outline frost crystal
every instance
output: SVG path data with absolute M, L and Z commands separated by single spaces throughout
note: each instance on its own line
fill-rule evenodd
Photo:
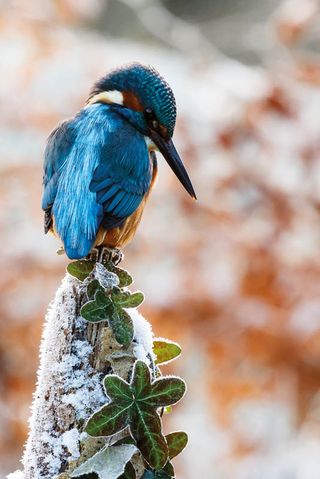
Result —
M 149 322 L 135 309 L 130 309 L 129 312 L 134 324 L 134 329 L 135 333 L 134 338 L 134 345 L 133 351 L 136 358 L 141 360 L 145 362 L 149 362 L 151 356 L 154 360 L 153 349 L 153 334 L 151 326 Z
M 96 263 L 95 268 L 95 276 L 103 288 L 107 289 L 111 289 L 115 286 L 119 286 L 119 280 L 118 276 L 114 273 L 108 271 L 102 263 Z
M 79 316 L 79 299 L 83 293 L 83 286 L 68 274 L 64 279 L 47 316 L 40 351 L 40 365 L 30 424 L 30 431 L 23 458 L 24 474 L 17 471 L 9 479 L 52 479 L 67 469 L 67 463 L 80 458 L 80 444 L 83 434 L 76 426 L 85 422 L 91 414 L 105 404 L 106 398 L 102 385 L 103 374 L 92 367 L 93 347 L 88 340 L 88 330 L 92 325 Z M 153 336 L 149 323 L 134 309 L 129 309 L 134 325 L 135 332 L 134 343 L 134 354 L 136 358 L 149 362 L 152 355 Z M 105 288 L 111 288 L 119 283 L 118 277 L 97 263 L 95 272 L 97 278 Z
M 7 477 L 7 479 L 25 479 L 24 473 L 20 470 L 18 470 L 13 473 L 9 474 Z
M 24 455 L 23 462 L 25 469 L 26 479 L 39 479 L 53 477 L 59 473 L 64 459 L 73 460 L 79 456 L 79 432 L 73 427 L 76 422 L 87 417 L 105 402 L 105 398 L 101 384 L 102 376 L 91 367 L 89 360 L 92 353 L 92 347 L 86 339 L 87 324 L 81 317 L 77 316 L 77 309 L 76 298 L 79 293 L 76 279 L 67 276 L 64 280 L 48 313 L 44 330 L 40 353 L 41 362 L 30 422 L 30 432 Z

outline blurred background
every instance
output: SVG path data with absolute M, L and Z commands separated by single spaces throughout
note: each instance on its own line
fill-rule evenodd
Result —
M 43 234 L 43 217 L 40 208 L 43 150 L 48 133 L 60 121 L 80 109 L 93 82 L 111 68 L 132 60 L 153 64 L 173 87 L 178 103 L 178 120 L 175 135 L 176 145 L 189 170 L 200 201 L 192 202 L 160 156 L 160 174 L 136 238 L 126 249 L 123 265 L 135 276 L 135 287 L 145 291 L 146 299 L 141 311 L 152 323 L 155 335 L 168 337 L 182 343 L 183 357 L 162 371 L 182 375 L 190 386 L 187 397 L 166 420 L 166 430 L 185 429 L 190 435 L 190 446 L 176 461 L 179 479 L 319 479 L 320 475 L 320 53 L 320 6 L 317 0 L 77 0 L 1 0 L 0 5 L 0 106 L 1 235 L 0 276 L 0 478 L 17 468 L 27 433 L 27 423 L 38 364 L 38 351 L 44 315 L 63 276 L 68 259 L 55 255 L 58 241 Z

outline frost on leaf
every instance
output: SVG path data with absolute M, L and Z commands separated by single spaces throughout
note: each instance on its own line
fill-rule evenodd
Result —
M 134 293 L 121 289 L 132 282 L 132 278 L 126 271 L 116 267 L 106 262 L 107 267 L 101 263 L 97 263 L 94 270 L 94 278 L 87 286 L 87 296 L 89 301 L 82 306 L 80 313 L 83 318 L 92 323 L 107 321 L 112 330 L 117 342 L 125 347 L 130 345 L 134 336 L 134 329 L 133 322 L 130 315 L 124 309 L 136 308 L 144 301 L 144 294 L 138 291 Z
M 129 291 L 125 291 L 117 290 L 115 287 L 114 289 L 111 296 L 114 303 L 118 305 L 119 307 L 124 308 L 137 308 L 144 300 L 144 296 L 142 292 L 138 291 L 134 293 L 130 293 Z
M 116 375 L 106 376 L 104 383 L 106 394 L 112 401 L 104 406 L 89 419 L 85 429 L 87 433 L 93 436 L 109 436 L 129 426 L 131 434 L 144 458 L 152 469 L 159 470 L 165 466 L 169 458 L 169 451 L 167 443 L 161 429 L 161 421 L 157 409 L 178 402 L 183 396 L 186 390 L 184 381 L 176 377 L 163 377 L 152 382 L 149 367 L 142 361 L 136 361 L 133 371 L 132 380 L 128 383 Z
M 132 320 L 130 316 L 126 311 L 121 308 L 114 308 L 114 309 L 109 319 L 109 323 L 114 335 L 117 342 L 125 347 L 128 347 L 132 341 L 134 334 L 134 329 Z
M 97 288 L 93 299 L 82 306 L 80 313 L 83 318 L 90 322 L 94 323 L 104 321 L 108 321 L 117 342 L 125 347 L 128 347 L 132 341 L 134 334 L 134 329 L 133 322 L 129 314 L 122 308 L 121 303 L 113 301 L 113 296 L 109 296 L 103 291 Z M 92 292 L 94 286 L 90 283 L 90 289 L 88 295 Z M 120 293 L 121 296 L 124 293 Z
M 98 322 L 106 320 L 110 317 L 113 312 L 114 308 L 111 300 L 102 290 L 97 290 L 93 300 L 88 302 L 82 306 L 81 311 L 81 316 L 85 319 L 90 322 Z
M 136 473 L 134 468 L 131 462 L 128 462 L 126 465 L 124 472 L 119 478 L 120 479 L 136 479 Z
M 182 431 L 178 431 L 169 434 L 166 436 L 166 440 L 168 445 L 169 453 L 169 458 L 171 459 L 175 457 L 182 452 L 182 451 L 186 446 L 188 442 L 188 437 L 186 433 Z
M 96 263 L 94 273 L 96 278 L 100 284 L 104 289 L 111 289 L 115 286 L 119 286 L 119 281 L 118 277 L 115 273 L 110 271 L 101 263 Z
M 76 278 L 81 281 L 84 281 L 92 272 L 95 265 L 95 261 L 84 260 L 80 260 L 70 263 L 67 267 L 67 272 L 72 276 Z
M 106 268 L 113 273 L 114 273 L 118 276 L 119 282 L 119 287 L 121 288 L 126 287 L 132 284 L 133 280 L 130 274 L 125 270 L 115 266 L 113 263 L 109 262 L 105 264 Z
M 104 288 L 102 287 L 97 279 L 95 279 L 89 283 L 87 287 L 87 295 L 89 300 L 93 300 L 97 291 L 99 291 L 104 292 Z
M 178 343 L 161 338 L 156 338 L 153 343 L 153 353 L 155 354 L 156 358 L 155 364 L 164 364 L 170 362 L 181 354 L 181 348 Z
M 94 473 L 98 475 L 99 479 L 118 479 L 124 473 L 127 464 L 135 453 L 137 452 L 137 448 L 133 445 L 124 444 L 119 446 L 104 447 L 103 449 L 78 467 L 70 475 L 70 477 L 75 478 L 84 475 Z
M 174 478 L 174 472 L 173 474 L 169 474 L 165 469 L 163 469 L 159 471 L 150 470 L 146 470 L 142 476 L 141 479 L 169 479 Z

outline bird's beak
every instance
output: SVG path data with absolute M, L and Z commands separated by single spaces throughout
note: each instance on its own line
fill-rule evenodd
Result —
M 150 129 L 149 136 L 154 143 L 158 148 L 161 153 L 171 168 L 186 190 L 192 198 L 197 199 L 190 179 L 182 161 L 171 139 L 172 138 L 167 139 L 162 137 L 159 133 Z

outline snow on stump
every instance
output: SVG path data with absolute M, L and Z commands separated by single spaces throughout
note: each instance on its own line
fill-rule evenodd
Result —
M 105 260 L 99 262 L 89 259 L 70 263 L 67 268 L 67 272 L 46 317 L 40 351 L 40 365 L 30 421 L 30 428 L 23 458 L 23 470 L 9 475 L 7 479 L 66 479 L 83 476 L 104 479 L 172 478 L 175 474 L 170 460 L 185 447 L 188 438 L 184 432 L 177 432 L 163 436 L 161 420 L 163 409 L 179 401 L 185 393 L 185 384 L 179 377 L 162 377 L 158 365 L 169 361 L 180 355 L 181 349 L 177 344 L 161 338 L 153 339 L 151 325 L 135 310 L 145 298 L 141 292 L 130 293 L 128 287 L 132 282 L 131 276 L 124 270 Z

